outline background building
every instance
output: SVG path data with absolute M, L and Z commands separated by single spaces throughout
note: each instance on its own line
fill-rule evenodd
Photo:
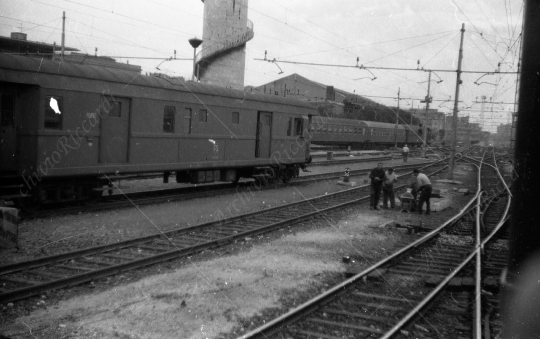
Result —
M 61 56 L 61 46 L 33 41 L 27 40 L 27 34 L 18 32 L 12 32 L 10 37 L 6 37 L 0 36 L 0 53 L 10 54 L 25 55 L 32 57 L 51 59 L 59 61 Z M 78 53 L 79 49 L 64 46 L 64 62 L 97 66 L 139 73 L 141 73 L 141 67 L 137 65 L 131 65 L 128 63 L 119 63 L 113 58 L 102 56 L 93 55 Z
M 250 92 L 271 95 L 287 97 L 310 102 L 316 107 L 321 115 L 332 117 L 355 119 L 373 121 L 392 123 L 396 123 L 396 113 L 399 109 L 380 104 L 368 98 L 327 85 L 308 79 L 296 73 L 259 86 L 246 86 L 245 91 Z M 403 110 L 399 110 L 399 124 L 409 123 L 418 124 L 419 120 L 413 117 L 407 112 Z
M 511 139 L 512 124 L 501 124 L 497 127 L 497 131 L 496 133 L 491 135 L 491 142 L 493 146 L 500 147 L 510 147 Z

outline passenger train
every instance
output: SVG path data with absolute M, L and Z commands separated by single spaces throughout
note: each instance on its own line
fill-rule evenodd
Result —
M 221 181 L 237 182 L 241 178 L 288 181 L 299 174 L 299 170 L 311 162 L 310 149 L 311 142 L 323 145 L 354 146 L 394 145 L 396 138 L 396 128 L 394 124 L 320 117 L 314 107 L 303 101 L 187 82 L 180 79 L 146 75 L 107 68 L 58 62 L 30 57 L 0 54 L 0 200 L 12 200 L 25 209 L 45 203 L 73 201 L 91 202 L 102 196 L 104 191 L 111 191 L 112 182 L 126 175 L 161 172 L 165 182 L 174 171 L 177 182 L 194 184 Z M 418 144 L 422 141 L 411 128 L 398 125 L 397 130 L 397 144 Z
M 262 178 L 287 180 L 298 175 L 300 168 L 310 161 L 309 123 L 316 111 L 312 106 L 297 100 L 251 93 L 169 78 L 145 75 L 100 67 L 57 62 L 30 57 L 0 54 L 0 140 L 0 199 L 12 199 L 24 207 L 31 207 L 43 203 L 73 201 L 93 201 L 109 189 L 111 180 L 125 174 L 163 172 L 165 180 L 174 171 L 178 183 L 206 183 L 216 181 L 236 182 L 241 178 Z
M 386 123 L 358 120 L 331 118 L 320 116 L 314 116 L 310 126 L 311 140 L 312 144 L 323 145 L 329 145 L 345 147 L 367 148 L 377 146 L 402 146 L 406 144 L 410 146 L 417 146 L 423 143 L 422 136 L 418 134 L 418 128 L 413 128 L 408 125 L 398 125 Z

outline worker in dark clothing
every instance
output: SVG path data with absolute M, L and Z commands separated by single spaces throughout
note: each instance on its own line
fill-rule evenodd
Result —
M 385 171 L 384 171 L 382 163 L 378 163 L 378 166 L 372 170 L 369 176 L 371 180 L 371 190 L 370 209 L 379 210 L 378 204 L 383 183 L 385 175 Z
M 418 206 L 418 214 L 422 214 L 423 203 L 426 202 L 426 215 L 430 215 L 430 198 L 432 191 L 432 186 L 430 181 L 426 174 L 420 173 L 418 169 L 414 169 L 413 173 L 417 180 L 417 190 L 418 194 L 420 194 Z

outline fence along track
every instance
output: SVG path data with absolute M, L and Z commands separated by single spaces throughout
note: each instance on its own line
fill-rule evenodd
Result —
M 477 215 L 477 204 L 480 194 L 480 184 L 476 193 L 468 204 L 455 216 L 436 229 L 410 245 L 367 269 L 361 273 L 298 307 L 294 310 L 241 337 L 245 339 L 250 338 L 303 338 L 316 337 L 334 339 L 349 337 L 379 336 L 387 339 L 397 334 L 406 325 L 410 325 L 426 307 L 431 306 L 434 299 L 461 270 L 476 257 L 478 250 L 470 235 L 474 234 L 473 227 L 477 223 L 470 223 L 471 230 L 468 236 L 460 237 L 440 236 L 440 232 L 448 226 L 453 225 L 466 214 L 471 213 Z M 407 254 L 405 259 L 396 261 L 402 254 Z M 412 288 L 402 288 L 405 284 L 411 284 Z M 478 180 L 480 183 L 480 171 L 478 171 Z
M 369 199 L 369 196 L 358 199 L 358 194 L 370 186 L 367 185 L 287 205 L 182 229 L 134 239 L 123 242 L 95 247 L 0 267 L 0 303 L 26 298 L 45 291 L 74 285 L 144 266 L 192 254 L 210 248 L 225 245 L 238 239 L 266 232 L 317 216 L 321 213 L 345 207 Z M 441 168 L 433 173 L 439 173 Z

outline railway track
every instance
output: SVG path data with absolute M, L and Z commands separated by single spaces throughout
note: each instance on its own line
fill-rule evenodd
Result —
M 486 290 L 490 285 L 496 291 L 496 280 L 505 261 L 504 227 L 510 203 L 510 198 L 499 171 L 482 163 L 481 175 L 478 169 L 478 181 L 482 180 L 475 195 L 459 213 L 416 241 L 351 278 L 289 312 L 242 336 L 241 339 L 256 338 L 323 338 L 328 339 L 351 338 L 398 338 L 421 337 L 456 338 L 460 337 L 491 338 L 500 328 L 498 316 L 498 299 L 494 293 Z M 482 247 L 487 255 L 482 257 Z M 494 157 L 488 162 L 495 163 Z M 479 162 L 471 158 L 470 162 Z
M 239 239 L 267 232 L 311 218 L 318 216 L 322 213 L 346 207 L 369 199 L 369 184 L 359 187 L 274 208 L 186 228 L 134 239 L 119 243 L 104 245 L 8 265 L 0 267 L 0 303 L 31 297 L 44 291 L 70 286 L 125 271 L 192 254 L 213 247 L 222 246 Z M 432 174 L 439 173 L 447 166 L 443 163 L 439 162 L 425 167 L 439 167 Z M 358 197 L 365 191 L 364 197 Z
M 55 206 L 32 212 L 27 211 L 22 215 L 26 218 L 42 218 L 54 215 L 63 214 L 73 214 L 125 208 L 135 205 L 139 206 L 166 202 L 192 199 L 213 196 L 217 194 L 231 194 L 239 192 L 238 188 L 245 190 L 250 189 L 259 189 L 263 188 L 258 182 L 248 181 L 235 184 L 225 183 L 160 190 L 128 193 L 120 195 L 115 195 L 103 197 L 103 200 L 90 205 L 78 205 L 58 208 Z M 294 185 L 302 185 L 322 180 L 338 179 L 344 175 L 344 172 L 331 172 L 313 175 L 301 176 L 286 184 L 277 182 L 264 186 L 264 189 L 275 188 Z M 425 164 L 415 164 L 395 166 L 396 171 L 400 171 L 419 167 Z M 360 176 L 368 174 L 370 170 L 353 170 L 349 172 L 351 177 Z

